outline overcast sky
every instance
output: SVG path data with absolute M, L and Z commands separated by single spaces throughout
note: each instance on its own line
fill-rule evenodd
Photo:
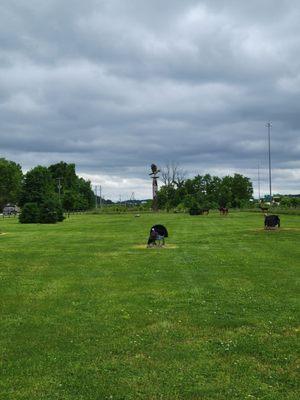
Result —
M 300 194 L 300 0 L 209 0 L 203 1 L 183 0 L 0 0 L 0 156 L 19 162 L 25 171 L 38 164 L 47 165 L 61 161 L 76 163 L 78 173 L 96 184 L 101 184 L 106 198 L 130 197 L 133 191 L 136 198 L 151 198 L 151 183 L 148 174 L 152 161 L 160 166 L 175 160 L 191 175 L 209 173 L 221 176 L 237 172 L 250 177 L 257 189 L 257 168 L 260 163 L 262 192 L 268 192 L 267 121 L 271 120 L 273 182 L 274 192 Z

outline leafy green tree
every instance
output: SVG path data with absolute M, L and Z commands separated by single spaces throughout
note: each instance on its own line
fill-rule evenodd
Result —
M 300 207 L 300 198 L 292 197 L 290 201 L 290 206 L 296 208 L 296 207 Z
M 291 206 L 290 198 L 286 196 L 285 196 L 281 198 L 280 205 L 281 207 L 288 208 Z
M 83 195 L 79 194 L 77 194 L 76 197 L 74 205 L 75 205 L 75 210 L 79 210 L 82 211 L 86 210 L 90 208 L 88 202 L 84 197 Z
M 58 193 L 58 179 L 60 179 L 61 187 L 60 191 L 61 199 L 62 204 L 64 209 L 69 211 L 74 209 L 81 210 L 86 210 L 94 206 L 94 194 L 91 188 L 91 183 L 77 176 L 75 169 L 75 164 L 68 164 L 62 161 L 60 163 L 54 164 L 48 168 L 52 176 L 56 193 Z
M 165 207 L 168 201 L 168 191 L 167 186 L 162 186 L 160 190 L 158 191 L 157 195 L 157 199 L 158 209 L 165 208 Z
M 181 204 L 184 209 L 183 200 L 187 194 L 186 188 L 184 187 L 184 183 L 183 185 L 179 186 L 176 190 L 174 194 L 174 205 L 177 207 Z
M 190 208 L 189 206 L 189 211 L 190 215 L 198 215 L 201 208 L 199 204 L 195 198 L 194 197 L 191 199 Z
M 56 184 L 55 185 L 55 189 L 58 194 L 58 179 L 62 180 L 61 181 L 61 194 L 63 195 L 66 190 L 72 191 L 71 190 L 76 190 L 76 185 L 78 178 L 75 171 L 75 164 L 68 164 L 62 161 L 60 163 L 54 164 L 49 166 L 49 170 Z
M 253 187 L 251 182 L 250 179 L 239 174 L 234 174 L 234 175 L 231 180 L 232 205 L 234 207 L 240 207 L 242 204 L 242 202 L 249 201 L 253 194 Z
M 76 208 L 76 200 L 78 196 L 74 190 L 65 190 L 63 196 L 62 205 L 64 210 L 68 211 L 75 210 Z
M 199 205 L 195 197 L 191 194 L 187 194 L 184 198 L 183 201 L 183 205 L 184 203 L 185 208 L 189 209 L 195 206 L 196 203 L 199 207 Z
M 300 198 L 295 197 L 283 196 L 280 201 L 280 206 L 286 208 L 295 208 L 300 207 Z
M 231 207 L 232 193 L 231 187 L 232 185 L 232 177 L 230 176 L 225 176 L 221 181 L 219 189 L 218 198 L 218 203 L 220 207 Z
M 171 184 L 163 186 L 162 190 L 158 192 L 158 198 L 157 196 L 158 203 L 158 207 L 165 207 L 168 212 L 171 208 L 176 207 L 179 202 L 177 198 L 176 199 L 176 194 L 177 190 L 173 184 Z
M 220 189 L 222 181 L 222 179 L 218 177 L 214 176 L 210 177 L 209 181 L 208 179 L 207 181 L 206 188 L 206 196 L 211 208 L 217 208 L 218 206 L 218 194 L 220 193 Z
M 0 158 L 0 209 L 2 209 L 7 203 L 18 204 L 20 195 L 23 176 L 22 170 L 20 165 L 12 161 L 7 160 L 3 158 Z
M 49 198 L 55 198 L 55 187 L 53 179 L 51 174 L 48 168 L 41 166 L 37 166 L 26 173 L 23 183 L 21 196 L 20 201 L 21 206 L 29 202 L 34 202 L 39 205 Z
M 94 205 L 94 194 L 91 188 L 91 184 L 90 181 L 86 181 L 82 178 L 78 178 L 76 186 L 77 187 L 78 195 L 77 201 L 79 206 L 78 208 L 82 210 L 85 210 L 93 207 Z

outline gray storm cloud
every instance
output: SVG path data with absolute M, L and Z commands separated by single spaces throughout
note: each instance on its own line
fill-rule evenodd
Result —
M 137 197 L 150 197 L 151 192 L 146 183 L 149 164 L 154 161 L 161 165 L 176 159 L 190 174 L 209 172 L 222 175 L 234 172 L 244 173 L 255 181 L 259 163 L 267 192 L 267 132 L 265 126 L 266 120 L 272 120 L 272 155 L 274 190 L 281 192 L 299 192 L 300 164 L 300 44 L 299 35 L 300 5 L 298 1 L 268 0 L 247 2 L 233 1 L 145 1 L 141 0 L 103 1 L 63 1 L 3 0 L 0 6 L 0 123 L 1 155 L 20 163 L 27 169 L 38 164 L 47 164 L 63 160 L 76 163 L 78 172 L 95 183 L 105 185 L 107 197 L 116 198 L 121 190 L 124 197 L 134 191 Z

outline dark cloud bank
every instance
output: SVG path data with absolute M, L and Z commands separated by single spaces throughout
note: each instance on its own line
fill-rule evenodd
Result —
M 161 165 L 169 161 L 177 161 L 191 174 L 208 172 L 223 175 L 234 172 L 242 173 L 256 180 L 258 163 L 261 169 L 263 191 L 267 193 L 267 138 L 266 121 L 272 120 L 272 154 L 274 190 L 289 193 L 300 192 L 300 111 L 300 4 L 298 0 L 217 1 L 167 0 L 72 1 L 4 0 L 0 6 L 0 122 L 1 156 L 17 161 L 27 169 L 38 164 L 48 164 L 62 160 L 76 163 L 79 174 L 90 178 L 94 184 L 102 184 L 105 194 L 110 197 L 129 196 L 134 191 L 137 197 L 151 197 L 150 183 L 147 179 L 149 165 L 154 161 Z

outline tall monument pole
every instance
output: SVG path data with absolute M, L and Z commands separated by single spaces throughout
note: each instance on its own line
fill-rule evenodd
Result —
M 152 173 L 148 174 L 151 176 L 152 180 L 152 197 L 153 195 L 152 210 L 154 211 L 158 211 L 157 194 L 158 190 L 158 186 L 157 179 L 159 178 L 158 173 L 159 172 L 160 172 L 155 164 L 152 164 L 151 167 Z
M 271 168 L 271 138 L 270 140 L 272 123 L 270 120 L 266 125 L 266 126 L 268 129 L 268 152 L 269 170 L 269 194 L 271 199 L 272 199 L 272 185 Z M 269 200 L 271 201 L 273 200 Z

